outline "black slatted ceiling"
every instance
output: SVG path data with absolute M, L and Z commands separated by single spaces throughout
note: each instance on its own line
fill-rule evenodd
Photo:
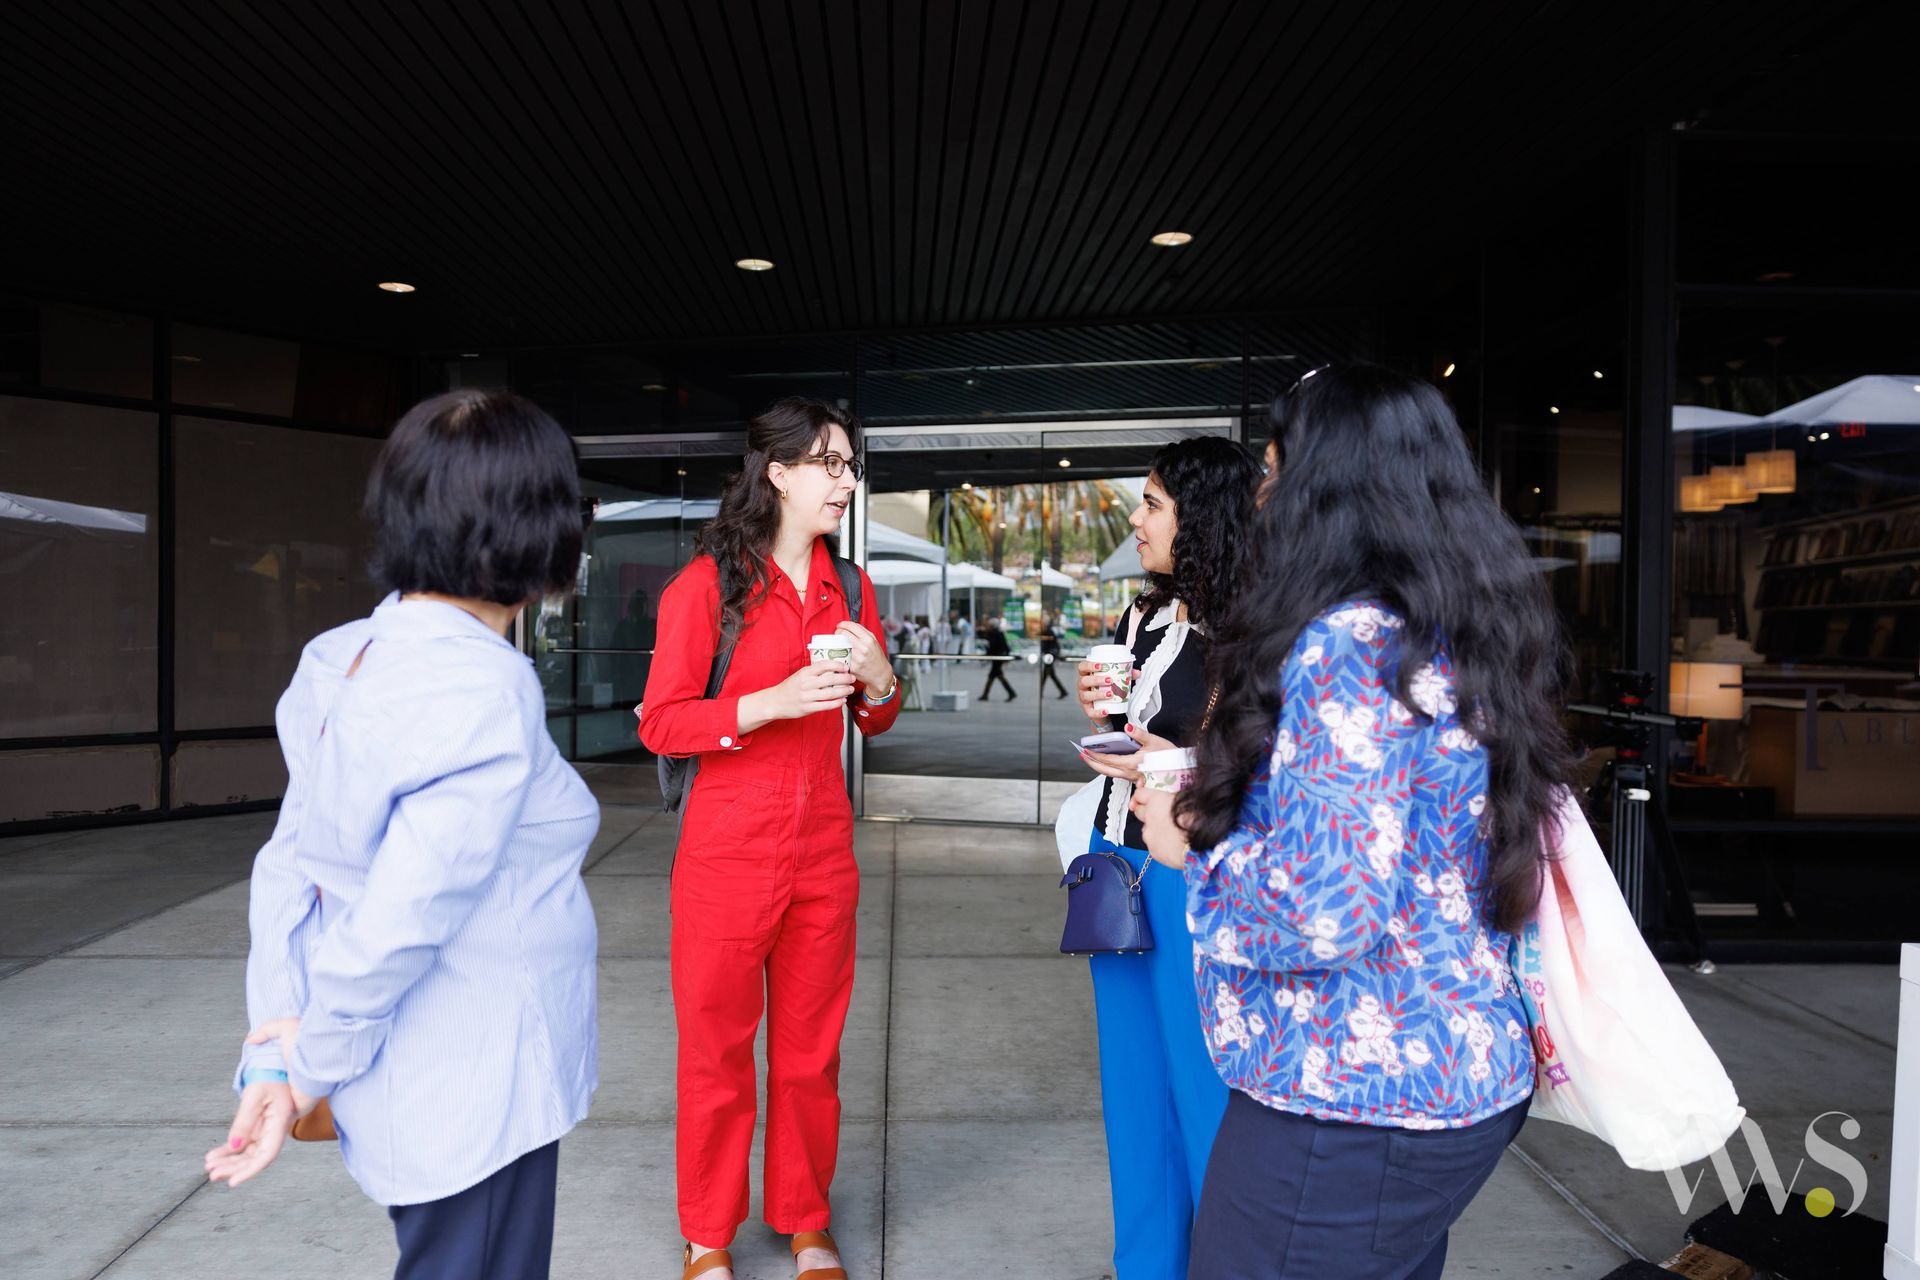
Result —
M 257 0 L 64 0 L 0 6 L 0 92 L 10 193 L 3 282 L 323 335 L 419 345 L 545 344 L 1157 317 L 1367 304 L 1413 295 L 1459 257 L 1463 237 L 1577 194 L 1551 182 L 1638 128 L 1710 110 L 1718 95 L 1800 51 L 1857 38 L 1878 5 L 1747 0 L 1589 5 L 1472 0 L 1422 5 L 1184 0 L 666 0 L 280 4 Z M 1168 228 L 1193 232 L 1192 246 L 1155 250 L 1146 238 Z M 743 255 L 772 258 L 776 270 L 753 276 L 730 265 Z M 382 278 L 419 284 L 403 299 L 373 289 Z

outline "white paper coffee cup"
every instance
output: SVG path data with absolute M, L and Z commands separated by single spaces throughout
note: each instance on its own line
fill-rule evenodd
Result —
M 1093 709 L 1104 714 L 1123 714 L 1127 712 L 1133 666 L 1133 654 L 1127 646 L 1116 644 L 1094 645 L 1087 658 L 1096 666 L 1096 673 L 1110 677 L 1113 683 L 1112 696 L 1096 701 Z
M 824 635 L 814 635 L 809 642 L 810 661 L 815 664 L 823 662 L 850 662 L 852 650 L 851 639 L 842 632 Z
M 1143 755 L 1140 764 L 1142 787 L 1152 790 L 1177 793 L 1192 785 L 1195 779 L 1198 756 L 1193 748 L 1176 748 L 1148 752 Z

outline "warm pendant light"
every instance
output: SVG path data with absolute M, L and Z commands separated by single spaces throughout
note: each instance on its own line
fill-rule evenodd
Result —
M 1745 476 L 1748 488 L 1756 494 L 1790 494 L 1796 490 L 1796 456 L 1793 451 L 1775 449 L 1748 455 L 1744 462 Z
M 1679 483 L 1679 508 L 1682 513 L 1709 513 L 1719 511 L 1723 504 L 1712 497 L 1710 477 L 1705 475 L 1691 475 L 1681 477 Z
M 1757 501 L 1757 496 L 1747 485 L 1745 468 L 1738 465 L 1714 465 L 1709 472 L 1709 491 L 1713 499 L 1723 505 L 1738 505 Z

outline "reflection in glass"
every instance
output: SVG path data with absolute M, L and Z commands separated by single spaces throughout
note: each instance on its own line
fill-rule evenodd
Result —
M 153 810 L 159 806 L 160 752 L 156 745 L 0 751 L 0 823 L 103 816 Z
M 153 398 L 153 323 L 146 317 L 85 307 L 0 297 L 0 386 L 85 392 L 147 401 Z
M 0 569 L 11 589 L 13 606 L 0 619 L 0 738 L 154 731 L 156 727 L 157 541 L 152 523 L 157 509 L 157 417 L 152 413 L 0 396 Z
M 361 512 L 365 485 L 380 442 L 341 435 L 183 417 L 175 420 L 177 516 L 176 557 L 176 724 L 184 729 L 270 725 L 278 699 L 308 638 L 373 610 L 380 593 L 367 574 L 373 532 Z

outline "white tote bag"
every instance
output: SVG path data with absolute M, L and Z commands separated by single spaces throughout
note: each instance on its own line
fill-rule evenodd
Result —
M 1629 1168 L 1664 1171 L 1699 1161 L 1724 1145 L 1745 1115 L 1723 1066 L 1681 1002 L 1635 925 L 1612 872 L 1578 803 L 1569 793 L 1562 802 L 1556 856 L 1546 870 L 1539 909 L 1514 940 L 1513 965 L 1530 1021 L 1536 1060 L 1536 1079 L 1530 1114 L 1584 1129 L 1613 1146 Z

